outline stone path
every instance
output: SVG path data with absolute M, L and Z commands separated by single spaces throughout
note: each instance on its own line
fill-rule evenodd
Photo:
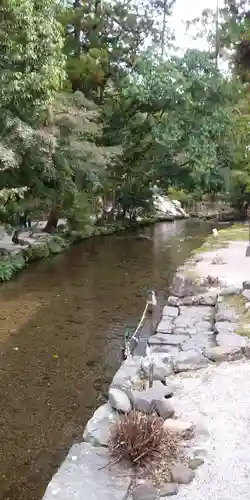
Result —
M 184 417 L 209 430 L 209 436 L 201 435 L 197 443 L 198 448 L 204 449 L 206 456 L 204 465 L 198 469 L 192 482 L 188 485 L 179 487 L 179 493 L 175 496 L 176 500 L 249 500 L 249 492 L 250 463 L 249 458 L 250 436 L 250 393 L 249 389 L 250 371 L 250 362 L 237 361 L 232 363 L 225 363 L 215 366 L 211 366 L 198 372 L 194 372 L 187 375 L 181 374 L 175 377 L 176 390 L 173 397 L 173 403 L 178 413 Z

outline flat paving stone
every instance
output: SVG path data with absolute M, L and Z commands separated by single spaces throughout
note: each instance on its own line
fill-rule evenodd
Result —
M 151 345 L 158 344 L 164 344 L 174 346 L 181 344 L 181 343 L 186 341 L 189 337 L 185 335 L 165 334 L 161 334 L 157 333 L 157 334 L 152 336 L 148 339 L 148 343 Z
M 171 333 L 173 328 L 172 323 L 172 318 L 169 318 L 163 317 L 159 323 L 157 327 L 157 333 L 162 333 L 166 334 Z
M 118 464 L 113 464 L 111 468 L 105 466 L 111 461 L 107 448 L 98 447 L 94 447 L 88 443 L 81 443 L 74 445 L 57 473 L 55 474 L 46 490 L 43 500 L 112 500 L 123 500 L 131 481 L 130 470 Z
M 216 362 L 226 361 L 230 361 L 240 359 L 243 357 L 243 350 L 241 347 L 229 346 L 213 346 L 215 347 L 210 347 L 205 349 L 203 353 L 205 357 L 206 357 L 210 360 Z
M 202 354 L 200 350 L 194 349 L 189 349 L 191 350 L 184 351 L 179 353 L 173 360 L 173 368 L 175 373 L 185 372 L 188 371 L 193 370 L 197 370 L 203 368 L 207 365 L 208 361 Z
M 168 306 L 164 306 L 162 313 L 163 318 L 166 317 L 174 318 L 178 316 L 179 312 L 178 307 Z

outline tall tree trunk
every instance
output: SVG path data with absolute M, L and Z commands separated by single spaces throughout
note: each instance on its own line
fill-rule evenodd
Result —
M 57 205 L 53 205 L 51 208 L 48 218 L 47 223 L 44 229 L 44 232 L 51 233 L 56 229 L 58 222 L 60 214 L 60 210 L 58 206 Z

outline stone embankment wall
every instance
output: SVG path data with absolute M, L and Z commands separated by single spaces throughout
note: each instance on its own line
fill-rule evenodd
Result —
M 147 357 L 132 356 L 125 361 L 115 375 L 109 389 L 109 402 L 98 408 L 87 424 L 83 436 L 83 443 L 74 445 L 58 472 L 53 478 L 45 494 L 44 500 L 79 500 L 85 498 L 93 500 L 122 500 L 126 499 L 141 500 L 154 500 L 160 497 L 165 498 L 176 493 L 194 478 L 194 469 L 204 463 L 202 452 L 194 443 L 198 430 L 195 422 L 182 421 L 175 413 L 174 402 L 175 389 L 173 383 L 175 374 L 202 369 L 221 361 L 227 360 L 231 361 L 245 357 L 250 357 L 250 350 L 248 338 L 238 334 L 238 312 L 229 305 L 235 302 L 227 298 L 231 298 L 250 303 L 250 282 L 245 282 L 241 288 L 211 286 L 208 278 L 198 280 L 190 277 L 185 272 L 176 274 L 172 286 L 172 293 L 163 309 L 155 334 L 149 337 L 148 342 L 154 361 L 153 386 L 148 388 L 147 381 L 149 370 L 149 361 Z M 110 461 L 108 446 L 112 425 L 118 421 L 120 414 L 130 412 L 133 407 L 148 414 L 154 412 L 164 420 L 163 426 L 167 430 L 182 436 L 189 434 L 192 438 L 186 447 L 186 459 L 184 463 L 175 463 L 170 466 L 170 481 L 157 487 L 147 478 L 137 483 L 131 490 L 131 471 L 121 464 L 106 466 Z

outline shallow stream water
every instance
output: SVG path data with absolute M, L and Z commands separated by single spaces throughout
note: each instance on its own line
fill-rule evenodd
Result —
M 92 239 L 72 248 L 64 254 L 32 265 L 0 289 L 0 500 L 41 500 L 48 483 L 72 444 L 80 439 L 86 422 L 96 407 L 104 402 L 102 396 L 121 361 L 120 352 L 125 326 L 134 327 L 139 321 L 149 290 L 153 289 L 167 296 L 169 284 L 178 266 L 182 264 L 192 250 L 199 246 L 211 230 L 211 224 L 189 220 L 158 224 L 135 233 L 129 233 Z

